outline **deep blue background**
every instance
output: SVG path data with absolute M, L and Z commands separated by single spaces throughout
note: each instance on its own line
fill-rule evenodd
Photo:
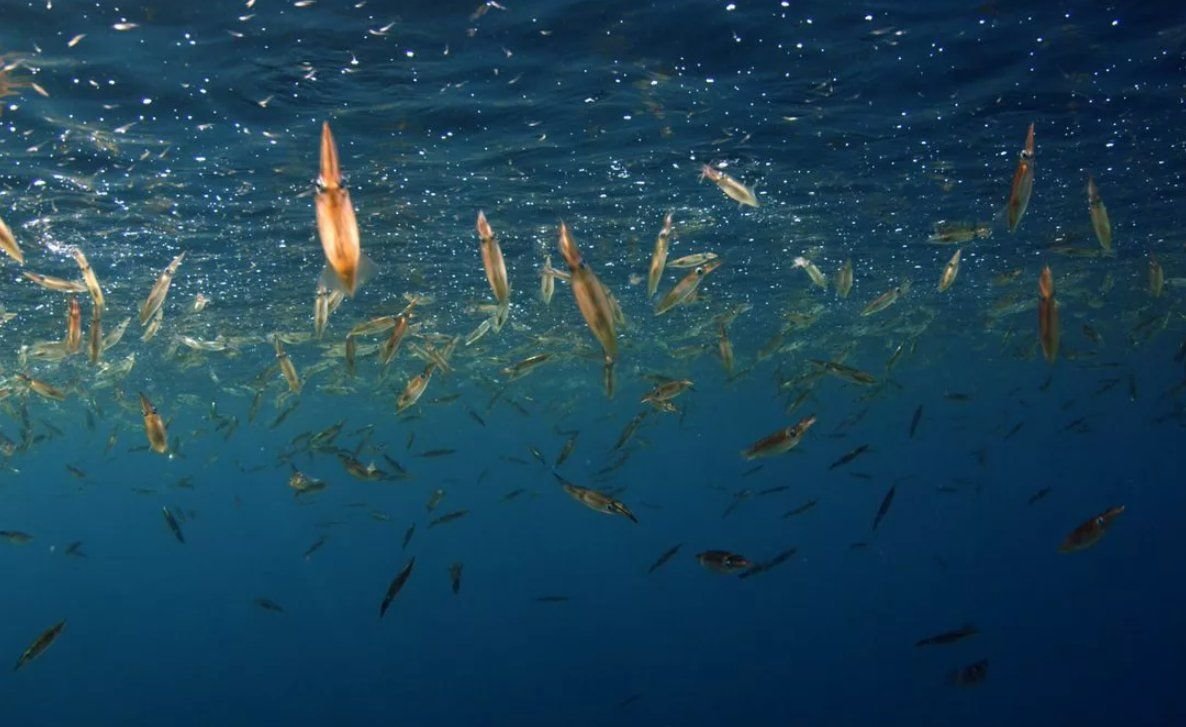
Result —
M 72 4 L 0 2 L 0 52 L 23 87 L 0 103 L 0 207 L 34 271 L 73 278 L 69 245 L 84 247 L 109 296 L 105 327 L 133 313 L 164 264 L 185 249 L 159 337 L 142 343 L 136 323 L 106 360 L 137 356 L 132 373 L 111 385 L 82 359 L 20 366 L 19 347 L 61 337 L 63 297 L 32 286 L 5 259 L 0 371 L 31 373 L 70 390 L 60 405 L 18 392 L 1 403 L 0 431 L 17 440 L 23 405 L 41 441 L 7 459 L 0 477 L 0 528 L 34 535 L 24 547 L 0 541 L 0 651 L 13 661 L 42 629 L 67 618 L 66 632 L 40 659 L 0 679 L 4 719 L 13 724 L 1159 724 L 1183 724 L 1182 447 L 1182 314 L 1186 13 L 1170 4 L 994 3 L 524 2 L 471 19 L 477 3 L 255 3 Z M 307 332 L 321 259 L 310 198 L 320 121 L 331 120 L 377 278 L 334 314 L 326 341 L 289 344 L 289 355 L 308 376 L 297 410 L 276 428 L 284 381 L 266 375 L 259 417 L 246 422 L 257 376 L 273 363 L 272 332 Z M 437 374 L 411 416 L 396 416 L 393 398 L 423 365 L 405 348 L 384 377 L 369 358 L 350 381 L 335 355 L 352 324 L 400 309 L 409 291 L 433 296 L 417 315 L 421 333 L 468 334 L 488 296 L 472 224 L 484 208 L 507 254 L 514 304 L 508 328 L 456 353 L 454 374 Z M 564 283 L 547 307 L 534 294 L 561 217 L 626 312 L 617 396 L 602 396 L 597 353 Z M 696 302 L 655 319 L 639 281 L 665 211 L 675 211 L 673 257 L 712 248 L 726 259 Z M 399 483 L 356 482 L 331 454 L 295 455 L 292 464 L 330 484 L 326 492 L 294 501 L 282 455 L 296 436 L 346 420 L 337 444 L 386 469 L 385 452 L 413 474 Z M 681 415 L 651 414 L 635 436 L 625 466 L 599 477 L 654 374 L 692 378 Z M 564 477 L 617 492 L 641 523 L 600 515 L 573 502 L 528 447 L 553 461 L 571 429 L 581 431 Z M 944 295 L 934 288 L 951 251 L 924 242 L 940 219 L 996 222 L 994 236 L 966 247 L 959 281 Z M 1037 124 L 1036 191 L 1019 231 L 1008 235 L 998 217 L 1029 122 Z M 1064 328 L 1062 354 L 1052 367 L 1036 348 L 1036 281 L 1043 264 L 1053 266 Z M 739 450 L 812 411 L 820 418 L 798 449 L 751 472 Z M 743 580 L 702 570 L 693 555 L 719 547 L 762 561 L 791 546 L 799 554 L 773 571 Z M 1057 247 L 1095 248 L 1083 190 L 1092 172 L 1113 217 L 1116 257 L 1067 257 Z M 873 390 L 825 377 L 797 411 L 786 412 L 813 360 L 837 358 L 880 379 Z M 146 453 L 135 393 L 149 392 L 182 445 L 171 460 Z M 1128 508 L 1096 548 L 1062 556 L 1057 545 L 1080 522 L 1118 503 Z M 857 283 L 848 301 L 816 289 L 790 261 L 806 253 L 830 276 L 851 256 Z M 762 207 L 742 210 L 696 176 L 711 161 L 758 189 Z M 730 329 L 739 373 L 730 379 L 715 358 L 715 314 L 749 303 Z M 862 319 L 860 308 L 905 277 L 914 289 L 889 311 Z M 191 354 L 177 345 L 177 335 L 234 339 L 236 353 Z M 540 351 L 557 358 L 505 388 L 500 368 Z M 377 608 L 391 577 L 414 555 L 415 571 L 383 620 Z M 956 645 L 915 648 L 914 641 L 970 622 L 981 633 Z M 756 356 L 792 313 L 814 316 L 767 359 Z M 949 685 L 950 671 L 987 657 L 988 679 L 968 689 Z M 1160 300 L 1146 292 L 1151 253 L 1170 278 Z M 184 546 L 164 528 L 162 505 L 184 514 Z M 241 426 L 226 440 L 209 417 L 211 403 Z M 897 497 L 875 533 L 871 520 L 891 484 Z M 844 468 L 828 465 L 861 443 L 872 450 Z M 460 595 L 450 593 L 448 566 L 465 563 Z M 677 542 L 681 552 L 653 575 L 646 568 Z M 467 517 L 430 529 L 431 518 L 464 507 Z M 199 291 L 214 300 L 200 315 L 189 310 Z M 813 498 L 819 505 L 790 519 L 781 515 Z M 436 512 L 424 508 L 434 489 L 447 491 Z M 259 609 L 260 596 L 283 605 L 284 614 Z M 86 559 L 63 555 L 79 539 Z

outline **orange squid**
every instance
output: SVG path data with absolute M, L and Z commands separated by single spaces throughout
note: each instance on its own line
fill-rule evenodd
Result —
M 1039 319 L 1039 337 L 1045 358 L 1049 362 L 1053 363 L 1057 356 L 1060 338 L 1058 309 L 1055 299 L 1052 272 L 1049 266 L 1044 266 L 1039 281 L 1039 301 L 1038 305 Z

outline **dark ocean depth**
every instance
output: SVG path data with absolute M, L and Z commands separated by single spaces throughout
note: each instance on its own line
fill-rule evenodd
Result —
M 1186 725 L 1182 554 L 1186 548 L 1186 217 L 1186 12 L 1178 3 L 507 0 L 100 2 L 0 0 L 0 254 L 0 656 L 2 725 Z M 351 285 L 350 220 L 316 216 L 344 198 L 324 166 L 331 131 L 361 248 L 375 274 Z M 482 211 L 501 249 L 510 293 L 499 303 L 499 264 L 476 228 Z M 649 296 L 648 275 L 662 240 L 670 249 Z M 317 331 L 315 306 L 337 306 Z M 561 222 L 579 253 L 562 254 Z M 346 250 L 323 277 L 335 241 Z

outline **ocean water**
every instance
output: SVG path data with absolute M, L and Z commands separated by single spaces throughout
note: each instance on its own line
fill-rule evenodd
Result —
M 19 668 L 0 679 L 5 723 L 26 725 L 503 724 L 577 725 L 1184 724 L 1181 553 L 1186 511 L 1182 480 L 1186 250 L 1183 239 L 1186 12 L 1172 3 L 714 2 L 310 2 L 96 3 L 0 2 L 0 214 L 22 249 L 24 265 L 5 255 L 1 336 L 0 649 Z M 335 310 L 321 339 L 312 328 L 318 278 L 325 264 L 314 213 L 321 123 L 330 123 L 374 276 Z M 602 352 L 563 280 L 549 305 L 538 294 L 546 256 L 567 271 L 556 244 L 561 220 L 622 312 L 612 398 L 603 389 Z M 124 338 L 88 360 L 93 300 L 81 291 L 82 351 L 61 358 L 70 295 L 36 286 L 24 271 L 76 281 L 75 248 L 84 251 L 104 291 L 103 333 L 132 317 Z M 657 316 L 645 285 L 653 245 L 669 211 L 671 258 L 713 251 L 721 262 L 687 303 Z M 504 251 L 511 289 L 508 322 L 467 345 L 493 304 L 474 225 L 484 210 Z M 414 296 L 411 331 L 386 368 L 373 350 L 388 335 L 360 336 L 353 375 L 343 358 L 354 325 L 401 312 Z M 1006 206 L 1029 124 L 1035 128 L 1033 197 L 1012 233 Z M 1050 358 L 1039 343 L 1039 273 L 1052 271 L 1062 342 Z M 963 244 L 957 280 L 941 293 L 938 279 L 957 247 L 927 241 L 942 220 L 987 233 Z M 155 335 L 146 340 L 137 313 L 163 269 L 182 252 Z M 817 418 L 791 452 L 748 461 L 741 450 L 813 414 Z M 1125 508 L 1090 549 L 1059 552 L 1073 529 L 1115 506 Z M 1112 219 L 1112 254 L 1103 255 L 1088 212 L 1090 174 Z M 759 206 L 740 206 L 700 174 L 707 163 L 755 191 Z M 168 453 L 149 451 L 138 394 L 154 403 L 168 429 Z M 460 336 L 416 404 L 397 413 L 396 397 Z M 563 483 L 603 492 L 638 521 L 581 506 Z M 758 569 L 714 573 L 696 555 L 717 549 L 742 556 Z M 693 382 L 664 409 L 639 400 L 667 379 Z M 888 309 L 862 316 L 867 304 L 909 279 L 909 289 Z M 276 336 L 302 381 L 295 394 L 277 369 Z M 18 663 L 42 632 L 65 621 L 57 640 Z M 549 360 L 517 379 L 503 370 L 539 353 Z M 326 487 L 299 495 L 288 483 L 297 470 Z M 411 574 L 380 617 L 389 584 L 414 559 Z M 851 259 L 855 285 L 841 298 L 834 276 Z M 824 272 L 826 289 L 793 262 L 802 255 Z M 720 357 L 722 324 L 736 356 L 730 372 Z M 352 460 L 388 475 L 358 478 L 343 466 Z M 691 271 L 667 268 L 657 298 Z M 1158 297 L 1150 289 L 1154 260 L 1165 278 Z

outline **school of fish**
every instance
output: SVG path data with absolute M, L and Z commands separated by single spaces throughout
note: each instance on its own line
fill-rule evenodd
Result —
M 55 247 L 36 234 L 38 220 L 0 208 L 0 246 L 15 271 L 7 284 L 37 291 L 37 304 L 57 311 L 58 329 L 21 328 L 22 307 L 5 308 L 0 322 L 22 340 L 0 376 L 0 408 L 17 435 L 0 434 L 0 451 L 9 462 L 62 438 L 52 418 L 76 415 L 108 430 L 104 454 L 120 444 L 165 480 L 201 437 L 230 439 L 250 427 L 282 428 L 289 416 L 324 419 L 324 426 L 299 432 L 268 464 L 276 496 L 307 504 L 342 486 L 416 482 L 415 465 L 466 450 L 416 443 L 416 420 L 456 412 L 482 437 L 509 417 L 555 415 L 551 451 L 526 440 L 492 466 L 533 466 L 533 474 L 501 496 L 505 504 L 536 496 L 554 500 L 558 517 L 598 519 L 603 528 L 646 528 L 653 505 L 619 475 L 633 459 L 647 456 L 647 431 L 714 424 L 697 406 L 703 391 L 762 381 L 781 414 L 777 425 L 734 418 L 698 444 L 697 456 L 747 468 L 730 484 L 725 518 L 752 500 L 769 503 L 792 486 L 747 489 L 742 479 L 782 465 L 794 473 L 800 451 L 829 451 L 826 471 L 875 480 L 852 463 L 890 454 L 863 442 L 832 453 L 827 440 L 857 432 L 868 412 L 902 388 L 895 378 L 924 345 L 942 345 L 931 326 L 967 287 L 1001 291 L 984 320 L 1012 353 L 1042 370 L 1043 392 L 1060 367 L 1087 361 L 1101 347 L 1109 310 L 1085 313 L 1084 261 L 1117 264 L 1134 255 L 1103 202 L 1109 179 L 1086 174 L 1087 210 L 1066 224 L 1089 229 L 1097 244 L 1048 246 L 1040 260 L 1018 254 L 1015 268 L 991 274 L 977 259 L 977 244 L 1019 234 L 1043 178 L 1035 175 L 1040 120 L 1027 125 L 1009 184 L 1005 168 L 992 221 L 937 221 L 915 249 L 943 251 L 919 287 L 909 266 L 886 270 L 863 264 L 859 252 L 827 255 L 820 246 L 768 259 L 795 300 L 760 346 L 731 338 L 755 305 L 732 302 L 726 292 L 740 263 L 684 204 L 633 220 L 653 246 L 629 251 L 630 281 L 621 274 L 623 255 L 597 238 L 605 233 L 578 209 L 567 210 L 545 231 L 517 221 L 523 210 L 510 201 L 480 209 L 460 199 L 455 237 L 444 242 L 469 270 L 464 301 L 430 279 L 394 297 L 384 277 L 410 262 L 385 240 L 367 210 L 398 191 L 372 188 L 354 198 L 348 185 L 352 149 L 344 117 L 304 128 L 312 184 L 307 255 L 321 264 L 301 273 L 309 280 L 300 318 L 279 321 L 268 331 L 238 331 L 231 321 L 205 325 L 220 314 L 215 285 L 181 302 L 169 293 L 195 264 L 236 266 L 161 240 L 142 250 L 155 272 L 129 283 L 99 242 Z M 748 580 L 796 558 L 800 544 L 767 553 L 738 553 L 726 542 L 693 542 L 698 533 L 686 532 L 684 540 L 631 567 L 652 576 L 677 558 L 716 576 Z M 1134 347 L 1185 319 L 1166 298 L 1183 285 L 1149 252 L 1136 277 L 1107 274 L 1107 284 L 1138 286 L 1146 303 L 1134 321 L 1114 315 Z M 762 229 L 769 195 L 743 180 L 752 169 L 723 160 L 699 164 L 699 205 Z M 427 504 L 402 533 L 402 550 L 482 516 L 456 490 L 433 486 L 421 493 Z M 400 594 L 430 579 L 463 598 L 461 560 L 436 575 L 415 568 L 417 556 L 399 553 L 375 587 L 378 618 L 390 621 Z M 1127 508 L 1122 502 L 1082 502 L 1083 519 L 1050 536 L 1050 551 L 1069 555 L 1097 546 Z M 906 478 L 880 483 L 848 548 L 865 549 L 893 522 L 894 503 L 919 484 Z M 174 547 L 200 547 L 192 512 L 162 504 L 154 518 Z M 17 648 L 14 670 L 25 670 L 66 632 L 63 618 Z M 959 644 L 982 633 L 969 622 L 916 640 L 919 648 Z M 987 678 L 986 658 L 952 667 L 948 683 L 971 687 Z M 571 428 L 563 420 L 579 408 L 605 411 L 601 433 Z M 830 385 L 860 405 L 857 413 L 844 419 L 821 400 Z M 901 428 L 908 442 L 928 427 L 920 404 Z M 349 395 L 361 395 L 386 411 L 379 419 L 357 414 Z M 788 503 L 783 519 L 804 518 L 820 505 L 815 499 Z M 253 594 L 249 602 L 274 615 L 291 611 L 270 598 Z M 1038 481 L 1023 504 L 1036 505 L 1056 489 Z M 307 560 L 332 540 L 327 528 L 299 556 Z M 2 530 L 8 544 L 25 545 L 35 536 L 22 530 Z M 830 316 L 844 333 L 816 336 L 822 316 Z M 309 474 L 326 463 L 354 484 Z M 541 331 L 526 323 L 546 308 L 554 325 Z M 565 594 L 539 594 L 536 603 L 565 603 Z M 532 385 L 554 372 L 563 389 Z M 393 515 L 372 507 L 367 516 L 385 524 Z M 145 358 L 174 368 L 145 373 Z M 1137 398 L 1136 374 L 1127 374 L 1128 397 Z M 1084 416 L 1066 426 L 1071 433 L 1090 427 Z M 69 476 L 86 481 L 86 471 L 67 462 Z M 595 449 L 587 441 L 601 434 L 614 442 Z M 1125 382 L 1118 376 L 1101 383 L 1101 393 Z M 971 395 L 948 390 L 945 399 L 958 403 Z M 884 345 L 885 354 L 870 355 L 869 339 Z M 1020 421 L 1001 438 L 1004 445 L 1023 427 Z M 65 554 L 86 558 L 78 541 Z M 140 336 L 124 336 L 135 317 Z M 539 279 L 538 293 L 518 282 Z M 185 390 L 194 376 L 202 395 Z M 118 293 L 104 286 L 119 277 Z

